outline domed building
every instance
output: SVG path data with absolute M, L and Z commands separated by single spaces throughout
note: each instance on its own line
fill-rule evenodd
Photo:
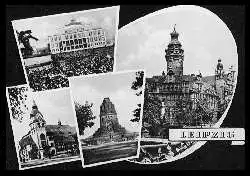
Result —
M 90 24 L 82 24 L 81 22 L 77 22 L 74 18 L 70 22 L 58 30 L 58 33 L 48 37 L 49 44 L 51 53 L 54 54 L 65 52 L 68 52 L 80 50 L 92 48 L 104 47 L 106 44 L 106 37 L 105 33 L 103 29 L 99 27 L 96 27 Z
M 24 136 L 22 138 L 19 142 L 19 154 L 21 162 L 25 162 L 36 159 L 42 159 L 46 157 L 50 157 L 62 154 L 68 154 L 69 151 L 73 151 L 74 155 L 79 155 L 78 142 L 76 128 L 68 125 L 62 125 L 61 121 L 59 120 L 57 125 L 47 125 L 45 120 L 41 112 L 39 110 L 34 100 L 33 102 L 32 109 L 30 115 L 30 124 L 29 122 L 30 131 Z

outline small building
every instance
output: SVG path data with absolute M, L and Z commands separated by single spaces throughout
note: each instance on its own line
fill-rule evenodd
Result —
M 76 128 L 68 125 L 63 125 L 59 120 L 57 125 L 47 125 L 45 120 L 41 112 L 39 111 L 35 101 L 33 101 L 32 110 L 30 114 L 30 121 L 29 125 L 31 130 L 24 136 L 22 138 L 19 142 L 19 154 L 21 162 L 25 162 L 36 159 L 41 159 L 58 155 L 63 154 L 68 154 L 77 155 L 79 154 L 78 143 L 77 137 Z

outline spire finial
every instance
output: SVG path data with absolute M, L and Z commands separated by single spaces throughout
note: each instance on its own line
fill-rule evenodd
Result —
M 176 32 L 176 28 L 175 30 L 176 27 L 176 24 L 174 24 L 174 32 Z
M 37 107 L 35 100 L 33 98 L 33 103 L 32 107 Z

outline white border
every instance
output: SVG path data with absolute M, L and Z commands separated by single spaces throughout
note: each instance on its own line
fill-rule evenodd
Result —
M 82 75 L 84 76 L 70 77 L 69 80 L 69 87 L 72 88 L 72 85 L 71 80 L 76 79 L 84 79 L 89 77 L 89 78 L 101 76 L 108 75 L 112 76 L 113 75 L 128 73 L 134 72 L 135 73 L 139 71 L 143 71 L 144 72 L 142 89 L 141 100 L 141 104 L 140 119 L 139 123 L 140 129 L 137 143 L 138 142 L 137 147 L 138 145 L 137 151 L 137 155 L 128 157 L 116 159 L 107 161 L 94 163 L 86 165 L 84 165 L 84 160 L 80 138 L 78 138 L 79 143 L 79 147 L 81 150 L 82 167 L 85 168 L 90 167 L 107 164 L 110 163 L 117 162 L 130 159 L 138 158 L 140 153 L 140 144 L 141 138 L 142 120 L 143 111 L 144 99 L 144 94 L 146 77 L 146 73 L 145 69 L 139 69 L 137 70 L 130 70 L 115 72 L 102 73 L 98 74 Z M 75 108 L 72 94 L 72 89 L 71 91 L 71 99 L 73 108 Z M 79 135 L 79 129 L 77 126 L 78 132 Z
M 119 16 L 120 10 L 120 6 L 118 6 L 117 14 L 116 17 L 117 15 L 116 23 L 116 27 L 117 31 L 116 29 L 115 39 L 114 54 L 113 58 L 114 60 L 113 67 L 113 71 L 111 72 L 116 72 L 116 54 L 117 50 L 118 38 L 119 19 L 120 17 Z
M 91 9 L 80 11 L 66 13 L 62 13 L 58 14 L 44 16 L 38 17 L 24 18 L 26 19 L 13 20 L 11 21 L 12 25 L 12 28 L 14 33 L 17 46 L 19 55 L 20 57 L 24 73 L 27 84 L 29 87 L 30 88 L 31 88 L 30 85 L 28 78 L 28 76 L 24 62 L 24 60 L 21 51 L 20 45 L 18 41 L 18 37 L 16 31 L 15 23 L 18 21 L 24 21 L 28 19 L 41 19 L 51 17 L 63 16 L 68 15 L 73 15 L 81 13 L 82 14 L 103 10 L 112 9 L 112 8 L 116 9 L 116 22 L 115 26 L 116 30 L 115 35 L 114 54 L 113 59 L 114 59 L 112 72 L 113 72 L 117 69 L 115 67 L 116 63 L 115 54 L 116 56 L 117 40 L 118 34 L 119 20 L 119 16 L 120 6 L 112 6 L 110 7 L 105 7 L 101 8 Z M 35 91 L 35 90 L 31 92 L 41 92 L 39 91 Z M 53 89 L 46 89 L 49 90 L 55 90 Z M 62 89 L 60 88 L 54 88 L 57 89 Z M 67 78 L 69 78 L 68 76 Z M 63 88 L 65 88 L 64 86 Z
M 8 89 L 13 88 L 17 88 L 24 87 L 28 88 L 28 93 L 27 91 L 28 96 L 33 96 L 34 94 L 43 93 L 41 92 L 32 92 L 29 87 L 28 84 L 22 84 L 22 85 L 7 87 L 6 88 L 6 96 L 8 105 L 10 121 L 11 121 L 12 131 L 14 139 L 15 146 L 16 150 L 16 155 L 18 160 L 19 170 L 24 170 L 33 168 L 37 168 L 46 166 L 53 165 L 57 164 L 70 162 L 77 161 L 81 160 L 81 156 L 79 154 L 77 158 L 73 159 L 66 160 L 62 161 L 54 162 L 53 161 L 50 163 L 37 165 L 35 166 L 25 167 L 21 167 L 21 162 L 19 157 L 18 144 L 15 142 L 18 141 L 15 136 L 14 131 L 12 124 L 14 119 L 10 108 L 10 103 Z M 52 91 L 58 91 L 58 89 L 53 89 L 55 90 L 49 90 Z M 76 122 L 75 124 L 76 128 L 78 126 Z M 77 132 L 77 136 L 79 140 L 79 136 Z M 76 117 L 72 117 L 75 119 L 76 119 Z M 68 89 L 64 89 L 62 90 L 67 90 Z M 71 110 L 74 112 L 74 109 Z M 70 93 L 69 96 L 71 95 Z M 63 89 L 59 89 L 61 90 Z
M 203 7 L 196 5 L 179 5 L 175 6 L 172 6 L 156 11 L 135 20 L 136 21 L 131 22 L 120 29 L 119 28 L 119 32 L 121 32 L 126 29 L 126 27 L 130 26 L 146 19 L 152 17 L 169 12 L 175 12 L 182 9 L 183 8 L 187 9 L 188 8 L 193 8 L 191 9 L 192 11 L 194 7 L 195 8 L 203 13 L 206 13 L 217 18 L 218 21 L 222 22 L 222 24 L 224 24 L 226 29 L 231 33 L 233 39 L 236 46 L 236 51 L 237 49 L 237 44 L 230 29 L 227 26 L 224 21 L 222 21 L 220 17 L 211 11 Z M 163 163 L 172 162 L 185 157 L 189 155 L 195 151 L 196 150 L 197 150 L 207 142 L 208 141 L 198 141 L 189 148 L 187 149 L 183 152 L 182 153 L 175 156 L 171 159 L 162 161 L 163 162 L 151 163 L 143 163 L 135 161 L 127 161 L 141 164 L 159 164 Z M 237 84 L 238 70 L 239 69 L 237 65 L 236 78 L 233 93 L 232 97 L 225 111 L 222 116 L 219 120 L 213 127 L 214 128 L 219 128 L 223 122 L 227 114 L 232 102 L 235 92 Z M 237 58 L 237 63 L 239 63 L 238 59 Z M 238 56 L 238 51 L 237 54 Z

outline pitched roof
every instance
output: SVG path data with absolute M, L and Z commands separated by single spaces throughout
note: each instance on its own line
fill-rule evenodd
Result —
M 54 135 L 69 134 L 76 134 L 76 128 L 68 125 L 46 125 L 45 128 L 46 131 L 52 133 L 56 134 Z
M 68 125 L 46 125 L 45 128 L 47 133 L 51 133 L 52 137 L 53 135 L 53 140 L 56 141 L 70 142 L 74 142 L 75 140 L 73 136 L 76 135 L 76 128 Z
M 191 82 L 196 81 L 196 76 L 187 75 L 183 75 L 182 78 L 183 81 Z

